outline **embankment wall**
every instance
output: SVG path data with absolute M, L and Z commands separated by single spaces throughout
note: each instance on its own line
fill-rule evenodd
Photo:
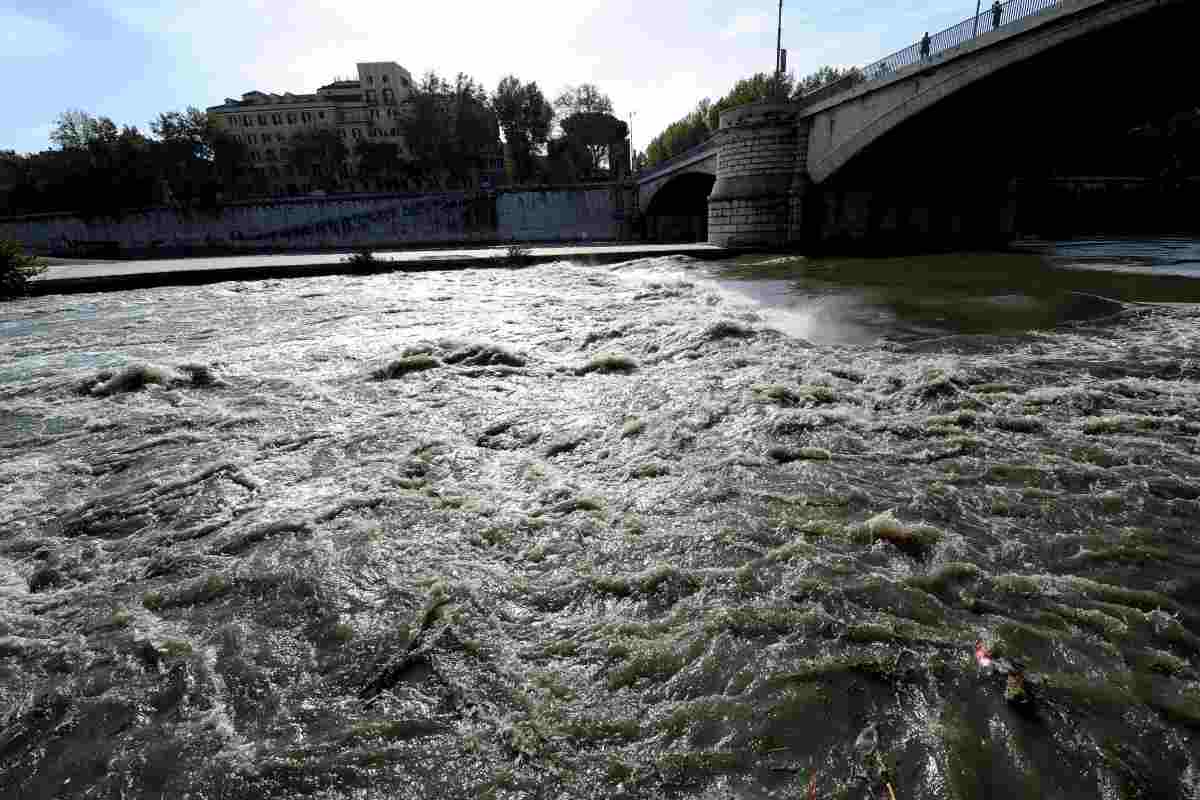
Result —
M 85 218 L 72 214 L 47 214 L 0 219 L 0 239 L 14 239 L 36 254 L 121 256 L 238 251 L 281 251 L 506 241 L 588 241 L 621 239 L 624 198 L 617 186 L 595 186 L 513 190 L 489 194 L 450 192 L 426 194 L 335 196 L 232 203 L 209 209 L 152 208 L 128 211 L 112 216 Z

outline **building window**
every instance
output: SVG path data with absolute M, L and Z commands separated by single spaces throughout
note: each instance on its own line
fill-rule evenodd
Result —
M 317 115 L 319 119 L 324 119 L 325 117 L 325 112 L 323 111 L 319 111 L 318 110 Z
M 401 77 L 400 82 L 401 80 L 401 85 L 406 88 L 409 87 L 410 84 L 407 78 Z
M 398 135 L 398 129 L 394 126 L 391 130 L 390 135 L 394 137 Z
M 272 177 L 276 178 L 280 177 L 280 169 L 276 166 L 270 166 L 270 173 Z
M 257 144 L 257 137 L 254 133 L 247 136 L 248 144 Z
M 373 90 L 367 90 L 365 94 L 367 103 L 376 103 L 376 92 Z
M 352 138 L 358 139 L 361 138 L 361 130 L 356 128 L 352 130 Z
M 249 115 L 245 115 L 243 118 L 243 124 L 248 127 L 253 125 L 253 118 Z
M 386 84 L 389 83 L 389 78 L 387 75 L 383 75 L 382 78 L 382 83 Z
M 265 152 L 265 159 L 269 161 L 275 160 L 275 153 L 274 149 L 267 149 Z
M 288 124 L 295 124 L 296 120 L 296 115 L 293 113 L 286 114 L 286 119 Z
M 271 114 L 271 120 L 273 124 L 277 125 L 281 124 L 281 118 L 280 114 Z
M 345 139 L 347 134 L 345 129 L 339 129 L 338 133 L 340 137 L 340 138 Z
M 267 125 L 267 118 L 266 114 L 258 114 L 258 123 L 261 127 Z
M 279 157 L 282 159 L 287 159 L 290 154 L 290 149 L 285 147 L 279 148 Z
M 368 75 L 367 78 L 368 85 L 373 85 L 373 76 Z
M 395 105 L 395 94 L 393 89 L 389 88 L 385 88 L 382 93 L 383 101 L 385 105 Z

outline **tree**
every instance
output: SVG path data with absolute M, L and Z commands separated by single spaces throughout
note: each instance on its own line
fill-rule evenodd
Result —
M 289 163 L 294 166 L 299 174 L 313 176 L 313 183 L 328 191 L 334 191 L 339 183 L 340 171 L 349 150 L 335 131 L 324 129 L 313 129 L 293 134 L 289 141 L 290 151 L 288 157 Z
M 0 300 L 11 300 L 26 293 L 30 279 L 45 271 L 47 267 L 36 257 L 25 255 L 19 243 L 7 240 L 0 240 Z
M 406 144 L 411 154 L 410 173 L 420 183 L 445 188 L 452 186 L 468 186 L 474 183 L 478 173 L 497 157 L 499 150 L 499 129 L 496 117 L 489 107 L 486 91 L 470 76 L 460 72 L 451 84 L 430 71 L 415 88 L 409 104 L 409 115 L 403 124 Z
M 611 99 L 605 95 L 593 84 L 584 83 L 577 86 L 566 86 L 555 99 L 553 106 L 558 116 L 563 118 L 576 114 L 584 113 L 613 114 L 613 105 Z
M 30 155 L 0 154 L 0 185 L 11 185 L 6 196 L 0 196 L 0 213 L 28 213 L 48 211 L 72 211 L 87 215 L 116 214 L 123 209 L 170 203 L 188 205 L 216 203 L 221 190 L 238 197 L 247 189 L 247 148 L 216 128 L 200 109 L 190 108 L 185 112 L 164 112 L 149 124 L 157 138 L 146 137 L 136 126 L 119 126 L 110 119 L 74 109 L 61 113 L 56 120 L 50 139 L 58 148 Z
M 709 107 L 707 123 L 710 130 L 715 131 L 719 128 L 719 116 L 722 111 L 745 104 L 792 96 L 794 85 L 794 78 L 790 73 L 783 75 L 778 82 L 775 75 L 761 72 L 738 81 L 728 93 Z
M 564 138 L 585 155 L 585 175 L 580 177 L 585 180 L 599 180 L 605 178 L 604 170 L 610 168 L 609 157 L 614 148 L 627 153 L 622 145 L 628 134 L 628 125 L 609 113 L 597 112 L 578 112 L 564 119 L 562 123 Z
M 492 97 L 492 108 L 496 115 L 514 164 L 514 177 L 518 183 L 532 178 L 537 170 L 535 157 L 548 140 L 554 117 L 554 110 L 546 100 L 535 82 L 524 84 L 515 76 L 509 75 L 501 80 Z
M 665 130 L 650 141 L 644 155 L 645 160 L 644 167 L 650 167 L 684 152 L 706 140 L 713 133 L 709 126 L 712 105 L 707 98 L 697 104 L 697 108 L 682 119 L 670 124 Z
M 94 145 L 112 144 L 121 134 L 113 121 L 106 117 L 95 117 L 84 111 L 70 108 L 59 115 L 49 136 L 50 140 L 62 150 L 82 150 Z
M 363 139 L 358 141 L 354 148 L 354 154 L 357 160 L 359 176 L 380 179 L 387 181 L 396 178 L 402 171 L 399 146 L 393 142 L 373 142 Z
M 719 117 L 723 111 L 740 105 L 791 96 L 795 83 L 793 75 L 787 74 L 777 79 L 775 75 L 761 72 L 738 81 L 727 94 L 714 103 L 707 98 L 698 103 L 696 109 L 683 118 L 671 124 L 648 144 L 646 152 L 646 166 L 652 166 L 681 153 L 701 143 L 719 129 Z
M 861 73 L 857 67 L 842 68 L 825 65 L 797 82 L 792 93 L 793 99 L 797 99 L 806 94 L 816 91 L 825 86 L 850 77 L 857 76 L 861 77 Z
M 194 158 L 209 160 L 213 157 L 212 143 L 218 134 L 217 126 L 208 117 L 207 113 L 195 107 L 188 107 L 185 112 L 173 111 L 161 113 L 151 124 L 151 131 L 164 143 L 181 148 L 186 148 Z
M 446 164 L 452 176 L 461 184 L 472 183 L 476 174 L 486 169 L 499 156 L 499 125 L 496 115 L 489 106 L 486 90 L 471 77 L 463 73 L 458 73 L 448 99 L 448 112 L 451 122 L 451 135 L 446 160 Z
M 190 106 L 186 111 L 171 111 L 161 113 L 149 124 L 158 141 L 156 155 L 162 180 L 166 182 L 174 203 L 185 206 L 215 203 L 221 183 L 218 179 L 220 165 L 216 163 L 219 148 L 223 156 L 245 155 L 245 148 L 219 147 L 218 141 L 225 136 L 204 111 Z M 231 190 L 235 181 L 231 181 L 225 188 Z
M 448 91 L 448 84 L 434 73 L 429 71 L 415 86 L 408 102 L 408 113 L 401 124 L 404 134 L 405 143 L 410 155 L 409 178 L 420 185 L 438 185 L 443 182 L 440 172 L 443 146 L 450 136 L 449 120 L 442 107 L 441 97 Z
M 249 148 L 226 133 L 218 132 L 213 135 L 210 145 L 213 152 L 212 170 L 211 175 L 215 182 L 208 187 L 212 193 L 208 200 L 215 201 L 215 193 L 218 186 L 227 195 L 235 197 L 244 197 L 252 170 L 249 166 Z

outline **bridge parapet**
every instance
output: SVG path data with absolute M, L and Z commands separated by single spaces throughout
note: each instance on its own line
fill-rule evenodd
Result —
M 800 97 L 798 101 L 801 105 L 811 106 L 856 88 L 863 84 L 896 78 L 897 73 L 914 65 L 922 66 L 949 56 L 958 48 L 984 35 L 1058 6 L 1064 0 L 1008 0 L 1000 4 L 999 13 L 991 7 L 955 25 L 931 35 L 927 45 L 919 41 L 861 68 L 854 68 L 844 77 Z
M 660 162 L 648 169 L 640 171 L 635 175 L 635 179 L 642 184 L 649 182 L 663 175 L 677 170 L 696 160 L 706 157 L 717 148 L 718 142 L 715 136 L 710 136 L 708 139 L 682 153 Z

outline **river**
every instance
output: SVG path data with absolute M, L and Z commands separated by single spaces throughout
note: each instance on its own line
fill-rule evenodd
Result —
M 0 306 L 0 796 L 27 798 L 660 798 L 1200 797 L 1200 542 L 1200 241 L 1163 239 L 1024 242 L 1011 252 L 868 260 L 757 256 L 712 263 L 674 256 L 599 267 L 561 262 L 522 269 L 352 275 L 31 298 Z

